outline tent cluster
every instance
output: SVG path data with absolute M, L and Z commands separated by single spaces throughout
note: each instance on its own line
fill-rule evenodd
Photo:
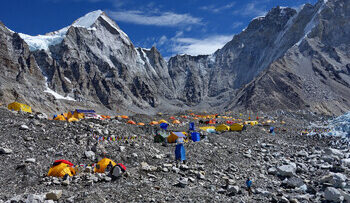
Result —
M 113 179 L 120 177 L 125 171 L 126 173 L 126 167 L 121 163 L 117 163 L 112 160 L 107 158 L 102 158 L 98 163 L 94 164 L 91 165 L 93 169 L 94 174 L 95 173 L 103 173 L 108 172 L 110 177 L 115 178 Z M 74 176 L 78 174 L 82 165 L 76 165 L 75 165 L 70 162 L 66 160 L 55 160 L 48 172 L 47 176 L 61 177 L 70 176 Z
M 111 118 L 107 116 L 98 116 L 94 110 L 85 110 L 77 109 L 74 111 L 70 111 L 67 113 L 63 113 L 60 115 L 55 115 L 53 116 L 53 120 L 65 121 L 72 122 L 78 121 L 82 119 L 95 118 L 99 118 L 104 119 Z

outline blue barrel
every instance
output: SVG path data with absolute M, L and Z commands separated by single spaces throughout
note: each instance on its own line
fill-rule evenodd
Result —
M 189 129 L 190 131 L 194 131 L 195 130 L 195 126 L 193 122 L 189 123 Z
M 200 141 L 200 133 L 196 132 L 192 132 L 191 134 L 191 138 L 193 142 L 196 142 Z

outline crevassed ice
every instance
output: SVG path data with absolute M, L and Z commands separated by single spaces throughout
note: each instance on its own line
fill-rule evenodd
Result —
M 350 110 L 349 112 L 345 114 L 334 119 L 330 122 L 330 126 L 332 130 L 331 134 L 335 136 L 338 136 L 350 138 L 347 136 L 350 136 Z

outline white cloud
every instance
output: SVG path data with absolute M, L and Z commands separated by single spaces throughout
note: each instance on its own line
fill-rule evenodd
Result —
M 232 27 L 233 29 L 238 28 L 244 24 L 243 22 L 234 22 L 232 25 Z
M 236 3 L 234 2 L 231 3 L 220 7 L 216 7 L 215 5 L 212 5 L 200 7 L 201 10 L 203 10 L 215 13 L 221 12 L 221 11 L 232 8 Z
M 136 10 L 127 10 L 123 11 L 112 11 L 108 12 L 108 15 L 118 22 L 125 22 L 144 25 L 167 26 L 171 27 L 189 25 L 198 24 L 202 24 L 201 19 L 199 18 L 194 17 L 188 14 L 179 14 L 171 12 L 167 12 L 159 13 L 161 12 L 153 13 L 155 12 L 146 13 L 142 11 Z
M 161 45 L 160 46 L 164 44 L 168 39 L 164 34 L 160 39 L 159 39 L 157 44 Z
M 260 4 L 263 2 L 253 2 L 246 4 L 243 8 L 235 11 L 234 14 L 248 17 L 265 16 L 267 12 L 265 7 L 262 5 Z
M 221 48 L 228 42 L 232 39 L 233 35 L 214 35 L 201 39 L 192 38 L 176 37 L 172 38 L 173 44 L 172 51 L 178 54 L 200 55 L 205 55 L 214 53 L 217 50 Z

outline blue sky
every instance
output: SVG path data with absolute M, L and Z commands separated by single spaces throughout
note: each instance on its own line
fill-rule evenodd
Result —
M 14 31 L 32 35 L 43 34 L 57 30 L 71 24 L 75 20 L 89 12 L 100 9 L 104 11 L 128 34 L 134 45 L 146 48 L 150 48 L 155 45 L 165 57 L 186 53 L 192 55 L 205 54 L 209 54 L 220 48 L 227 42 L 231 40 L 234 34 L 240 33 L 242 29 L 246 27 L 253 17 L 265 15 L 272 8 L 278 6 L 286 6 L 296 8 L 305 3 L 315 4 L 317 0 L 151 0 L 147 1 L 143 0 L 4 0 L 0 9 L 0 20 L 9 28 Z

